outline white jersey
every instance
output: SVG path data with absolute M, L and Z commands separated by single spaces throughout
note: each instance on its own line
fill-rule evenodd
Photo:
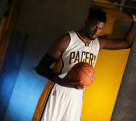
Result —
M 85 42 L 85 40 L 80 36 L 78 32 L 72 31 L 67 33 L 71 34 L 70 35 L 70 39 L 71 38 L 70 42 L 67 48 L 62 54 L 59 60 L 57 61 L 56 66 L 59 65 L 59 72 L 58 74 L 60 78 L 63 78 L 67 73 L 76 63 L 81 62 L 86 62 L 93 66 L 94 67 L 96 62 L 98 53 L 100 48 L 99 42 L 97 38 L 94 40 L 90 40 L 89 42 Z

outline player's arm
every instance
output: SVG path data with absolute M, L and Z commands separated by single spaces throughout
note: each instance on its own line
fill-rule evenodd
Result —
M 129 47 L 133 41 L 136 35 L 136 11 L 134 15 L 134 12 L 132 15 L 133 19 L 132 17 L 132 23 L 129 30 L 126 34 L 124 38 L 122 39 L 113 39 L 101 37 L 98 37 L 100 44 L 100 49 L 109 49 L 113 50 L 120 49 L 124 49 Z
M 67 32 L 67 34 L 63 35 L 56 40 L 50 48 L 49 48 L 44 56 L 36 68 L 36 72 L 40 75 L 45 77 L 56 83 L 57 83 L 63 86 L 75 88 L 84 88 L 81 86 L 77 87 L 76 84 L 79 83 L 77 84 L 81 83 L 78 81 L 74 83 L 69 78 L 69 73 L 62 79 L 57 76 L 52 70 L 51 68 L 50 70 L 50 67 L 61 55 L 66 49 L 68 47 L 70 40 L 70 36 Z

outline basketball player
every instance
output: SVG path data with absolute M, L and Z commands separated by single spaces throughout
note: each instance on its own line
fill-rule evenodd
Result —
M 133 41 L 136 34 L 136 14 L 132 14 L 132 23 L 128 32 L 123 39 L 116 40 L 102 37 L 99 37 L 100 32 L 101 33 L 105 26 L 107 20 L 104 12 L 100 10 L 90 9 L 90 13 L 86 21 L 84 26 L 81 30 L 77 31 L 70 31 L 58 38 L 48 50 L 36 68 L 36 72 L 42 76 L 44 76 L 50 80 L 46 85 L 42 93 L 36 108 L 32 121 L 80 121 L 81 119 L 81 113 L 83 96 L 83 92 L 85 88 L 84 86 L 79 86 L 79 85 L 82 81 L 76 80 L 78 81 L 74 82 L 69 78 L 69 71 L 73 65 L 79 62 L 85 62 L 90 63 L 94 68 L 97 58 L 98 52 L 102 49 L 109 49 L 113 50 L 118 49 L 124 49 L 128 47 L 132 42 Z M 53 69 L 49 67 L 53 64 Z

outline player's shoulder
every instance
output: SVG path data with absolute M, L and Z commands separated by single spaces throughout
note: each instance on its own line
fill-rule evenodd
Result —
M 105 40 L 109 37 L 105 36 L 98 36 L 98 40 L 101 41 Z
M 106 38 L 105 36 L 98 36 L 98 40 L 100 44 L 103 44 L 105 42 Z
M 69 39 L 73 36 L 77 35 L 76 31 L 68 31 L 64 34 L 63 35 L 64 40 L 65 39 Z
M 100 49 L 103 49 L 105 45 L 110 38 L 109 38 L 106 36 L 99 36 L 98 39 L 100 45 Z
M 56 45 L 54 46 L 56 46 L 63 49 L 64 47 L 64 49 L 68 47 L 66 46 L 68 46 L 70 41 L 70 37 L 69 33 L 64 33 L 66 34 L 63 34 L 57 38 L 54 44 Z
M 68 33 L 64 33 L 66 34 L 61 35 L 58 39 L 59 42 L 64 44 L 65 43 L 69 43 L 70 41 L 70 34 Z
M 60 37 L 64 40 L 69 40 L 70 38 L 70 34 L 68 32 L 64 34 Z
M 70 39 L 70 35 L 67 31 L 67 33 L 63 34 L 58 38 L 59 40 L 64 42 L 65 41 L 69 41 Z
M 62 35 L 58 38 L 56 42 L 60 44 L 64 44 L 68 45 L 70 43 L 71 39 L 75 34 L 76 36 L 76 32 L 74 31 L 68 31 Z

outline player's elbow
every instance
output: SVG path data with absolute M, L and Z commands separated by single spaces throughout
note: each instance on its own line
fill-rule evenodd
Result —
M 35 69 L 37 74 L 42 75 L 42 67 L 41 66 L 37 66 Z
M 130 45 L 131 47 L 131 45 L 135 38 L 134 36 L 127 36 L 124 38 L 126 47 L 127 49 Z
M 132 41 L 125 41 L 124 49 L 129 48 L 130 48 L 131 44 L 132 46 Z

